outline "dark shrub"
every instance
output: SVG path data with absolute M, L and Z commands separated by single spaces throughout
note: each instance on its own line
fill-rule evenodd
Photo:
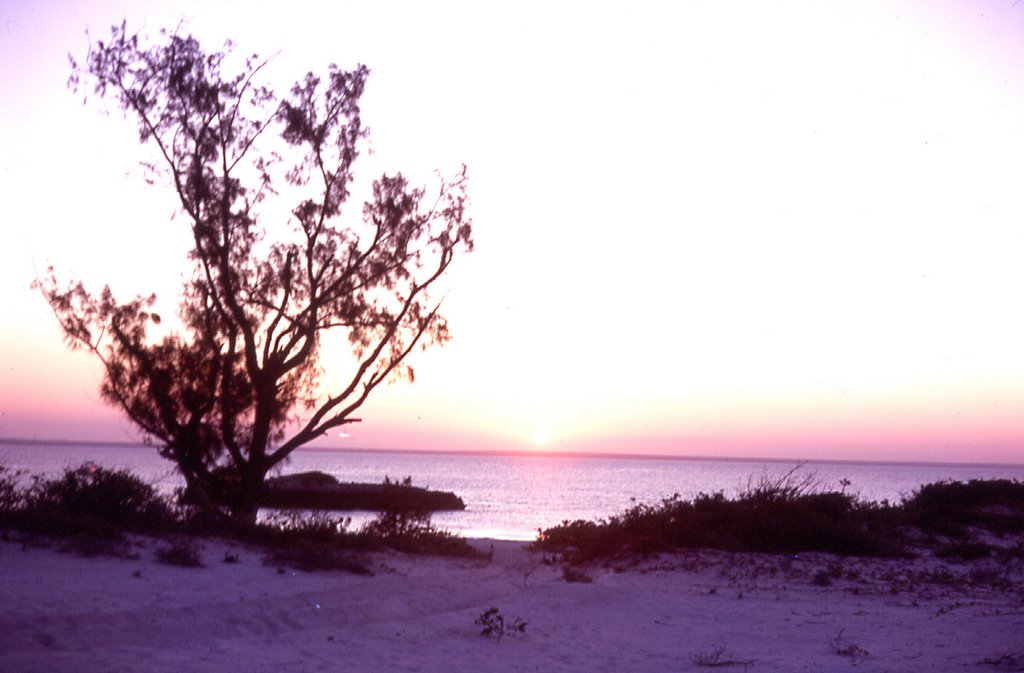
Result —
M 181 539 L 166 547 L 158 549 L 156 553 L 157 560 L 163 564 L 187 568 L 199 568 L 204 567 L 201 547 L 191 539 Z
M 832 583 L 832 579 L 829 573 L 824 570 L 819 570 L 814 575 L 812 579 L 812 584 L 819 586 L 830 586 Z
M 568 583 L 579 583 L 588 584 L 593 582 L 593 578 L 588 574 L 578 569 L 570 566 L 563 567 L 562 579 Z
M 480 557 L 485 555 L 473 547 L 463 538 L 447 531 L 436 528 L 431 522 L 429 512 L 387 511 L 380 513 L 378 517 L 364 525 L 360 534 L 394 550 L 407 553 L 464 557 Z
M 565 520 L 559 525 L 538 532 L 538 536 L 533 546 L 540 550 L 559 552 L 572 556 L 587 559 L 612 555 L 620 551 L 625 541 L 621 540 L 616 545 L 615 535 L 609 534 L 608 529 L 614 524 L 579 519 L 574 521 Z
M 883 506 L 863 504 L 847 493 L 809 491 L 817 483 L 808 478 L 794 479 L 791 472 L 782 479 L 772 480 L 763 477 L 751 485 L 735 499 L 726 499 L 722 493 L 700 494 L 691 501 L 682 500 L 678 495 L 665 499 L 658 505 L 637 505 L 623 513 L 597 522 L 580 520 L 543 530 L 535 543 L 535 548 L 562 554 L 570 562 L 583 562 L 624 553 L 649 553 L 684 548 L 713 548 L 731 551 L 786 553 L 818 551 L 847 555 L 888 556 L 899 554 L 902 550 L 888 523 L 891 517 Z
M 332 542 L 348 535 L 351 522 L 351 518 L 337 515 L 323 511 L 305 511 L 285 510 L 269 514 L 259 528 L 273 530 L 286 540 L 294 540 L 299 539 L 323 542 Z
M 56 478 L 34 477 L 28 486 L 21 485 L 20 474 L 0 466 L 0 528 L 12 528 L 30 533 L 71 538 L 62 548 L 88 554 L 130 555 L 124 532 L 153 535 L 182 534 L 222 536 L 267 547 L 272 558 L 297 567 L 322 569 L 338 568 L 356 572 L 369 572 L 365 562 L 349 554 L 354 551 L 370 551 L 387 547 L 403 552 L 479 558 L 487 556 L 460 537 L 432 526 L 429 514 L 403 511 L 385 512 L 358 532 L 348 530 L 352 519 L 325 512 L 279 512 L 270 515 L 263 523 L 241 526 L 229 521 L 189 515 L 189 508 L 174 508 L 150 486 L 126 471 L 114 471 L 87 463 Z M 202 560 L 180 544 L 158 552 L 163 562 L 189 566 Z M 408 488 L 395 484 L 394 489 Z
M 29 527 L 38 527 L 37 532 L 66 535 L 84 531 L 96 534 L 116 535 L 123 531 L 143 533 L 155 533 L 170 531 L 176 523 L 174 512 L 164 499 L 148 484 L 126 471 L 115 471 L 89 464 L 77 468 L 66 470 L 62 476 L 52 479 L 36 479 L 26 494 L 23 512 Z
M 64 539 L 58 548 L 61 553 L 68 553 L 86 557 L 106 556 L 127 559 L 133 559 L 138 558 L 138 554 L 134 552 L 130 543 L 123 536 L 115 535 L 98 535 L 87 532 L 80 532 Z
M 308 540 L 303 540 L 291 546 L 274 549 L 268 552 L 264 559 L 265 564 L 275 566 L 287 566 L 304 571 L 328 571 L 341 570 L 361 575 L 373 575 L 372 569 L 368 561 L 363 557 L 330 544 Z
M 24 496 L 23 492 L 19 487 L 19 479 L 23 473 L 10 470 L 4 466 L 0 466 L 0 517 L 5 517 L 12 512 L 21 508 L 24 504 Z
M 345 566 L 352 563 L 345 559 L 335 560 L 332 556 L 349 552 L 364 552 L 388 548 L 413 554 L 479 557 L 484 555 L 471 546 L 464 538 L 436 528 L 431 524 L 429 515 L 405 512 L 386 512 L 357 531 L 349 531 L 351 519 L 322 512 L 279 512 L 270 516 L 261 524 L 236 532 L 236 537 L 270 548 L 269 559 L 280 559 L 280 563 L 306 569 L 328 569 L 333 565 L 341 569 L 354 570 Z M 295 558 L 289 559 L 289 554 L 296 549 Z M 318 561 L 318 557 L 326 558 L 325 565 Z
M 957 481 L 940 482 L 924 485 L 903 503 L 909 522 L 931 532 L 958 537 L 967 536 L 966 527 L 976 526 L 1000 533 L 1015 533 L 1024 532 L 1024 481 L 998 479 L 994 480 L 972 480 L 966 483 Z
M 353 550 L 367 550 L 375 548 L 373 541 L 347 530 L 351 522 L 350 518 L 337 516 L 324 512 L 305 512 L 285 511 L 275 513 L 247 533 L 247 538 L 265 547 L 264 563 L 268 565 L 287 566 L 304 571 L 317 571 L 340 570 L 366 575 L 373 574 L 369 565 L 364 559 L 353 554 Z
M 752 551 L 795 553 L 810 551 L 829 552 L 844 555 L 888 556 L 899 552 L 886 538 L 870 530 L 862 515 L 862 507 L 849 495 L 833 492 L 798 495 L 787 499 L 753 503 L 741 500 L 736 504 L 733 523 L 735 535 L 733 543 L 737 549 Z
M 935 556 L 941 558 L 956 559 L 964 561 L 974 560 L 987 557 L 992 554 L 993 548 L 985 543 L 977 542 L 959 542 L 939 547 L 935 552 Z

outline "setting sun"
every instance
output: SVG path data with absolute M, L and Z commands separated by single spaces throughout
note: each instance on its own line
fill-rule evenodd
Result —
M 357 227 L 374 176 L 402 172 L 412 185 L 434 187 L 434 168 L 449 176 L 466 164 L 475 250 L 454 263 L 436 295 L 454 338 L 444 347 L 409 354 L 416 380 L 377 388 L 345 435 L 324 435 L 318 445 L 401 450 L 552 450 L 571 452 L 1017 463 L 1021 460 L 1024 314 L 1008 310 L 1024 280 L 1021 199 L 1024 93 L 1024 6 L 1008 2 L 838 3 L 805 0 L 776 4 L 642 3 L 643 11 L 565 4 L 539 11 L 467 11 L 458 2 L 404 7 L 399 20 L 371 3 L 346 12 L 346 22 L 367 27 L 335 40 L 336 21 L 304 21 L 306 2 L 264 12 L 274 31 L 239 23 L 232 3 L 187 0 L 177 4 L 73 2 L 59 12 L 29 3 L 1 3 L 0 67 L 7 106 L 0 106 L 0 180 L 5 226 L 0 262 L 6 308 L 0 332 L 0 437 L 72 437 L 94 441 L 136 441 L 140 436 L 98 395 L 102 368 L 81 352 L 68 352 L 49 306 L 30 285 L 47 266 L 95 291 L 108 285 L 119 299 L 156 292 L 165 315 L 174 315 L 192 237 L 174 216 L 176 195 L 134 167 L 154 159 L 121 114 L 105 115 L 68 90 L 68 54 L 83 58 L 89 39 L 124 21 L 144 36 L 175 25 L 213 49 L 228 37 L 257 54 L 277 54 L 260 74 L 273 90 L 287 92 L 300 74 L 331 64 L 371 68 L 360 110 L 373 131 L 359 159 L 346 221 Z M 323 397 L 344 390 L 355 368 L 349 337 L 339 332 L 318 342 Z M 291 231 L 290 207 L 268 196 L 263 224 Z M 71 180 L 57 200 L 47 198 L 54 156 Z M 621 127 L 629 130 L 614 143 L 601 140 Z M 436 73 L 445 72 L 446 87 L 430 86 Z M 126 185 L 112 201 L 110 185 Z

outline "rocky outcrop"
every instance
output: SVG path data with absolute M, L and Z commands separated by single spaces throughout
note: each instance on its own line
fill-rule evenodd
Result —
M 315 471 L 281 476 L 268 479 L 260 503 L 260 507 L 271 508 L 331 510 L 340 511 L 445 511 L 466 509 L 461 498 L 451 492 L 435 491 L 406 484 L 390 483 L 375 484 L 361 483 L 341 483 L 330 475 Z

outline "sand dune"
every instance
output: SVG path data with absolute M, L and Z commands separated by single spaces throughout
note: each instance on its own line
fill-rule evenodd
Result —
M 376 554 L 369 557 L 376 574 L 368 578 L 340 572 L 307 573 L 264 566 L 260 552 L 217 541 L 204 541 L 206 568 L 174 568 L 155 562 L 156 541 L 141 540 L 138 559 L 81 558 L 9 541 L 0 544 L 0 672 L 93 671 L 453 671 L 697 671 L 718 663 L 723 670 L 784 671 L 996 671 L 995 661 L 1024 663 L 1024 585 L 1019 561 L 948 564 L 934 560 L 899 561 L 855 560 L 816 555 L 793 558 L 701 552 L 671 554 L 636 562 L 586 568 L 592 583 L 566 583 L 561 569 L 514 542 L 475 541 L 478 546 L 495 550 L 491 562 Z M 527 622 L 525 633 L 498 639 L 483 637 L 474 621 L 490 607 Z M 227 549 L 239 554 L 238 564 L 221 562 Z

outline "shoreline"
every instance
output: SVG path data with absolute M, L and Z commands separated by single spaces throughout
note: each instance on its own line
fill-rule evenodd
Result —
M 212 538 L 202 538 L 204 568 L 181 568 L 159 564 L 154 557 L 163 540 L 135 536 L 138 559 L 77 557 L 10 539 L 0 542 L 0 671 L 147 671 L 395 670 L 452 671 L 696 671 L 733 662 L 728 670 L 786 671 L 856 669 L 862 671 L 1000 671 L 984 662 L 1024 653 L 1018 639 L 1024 628 L 1024 564 L 1019 557 L 1000 567 L 992 560 L 953 563 L 929 557 L 893 560 L 838 557 L 826 554 L 770 555 L 694 550 L 583 565 L 576 582 L 566 581 L 561 566 L 521 542 L 480 538 L 469 540 L 478 549 L 494 552 L 490 560 L 426 557 L 379 551 L 366 555 L 375 574 L 367 577 L 341 572 L 303 572 L 264 565 L 256 548 Z M 526 621 L 525 631 L 498 639 L 481 636 L 476 620 L 493 606 L 508 621 Z

